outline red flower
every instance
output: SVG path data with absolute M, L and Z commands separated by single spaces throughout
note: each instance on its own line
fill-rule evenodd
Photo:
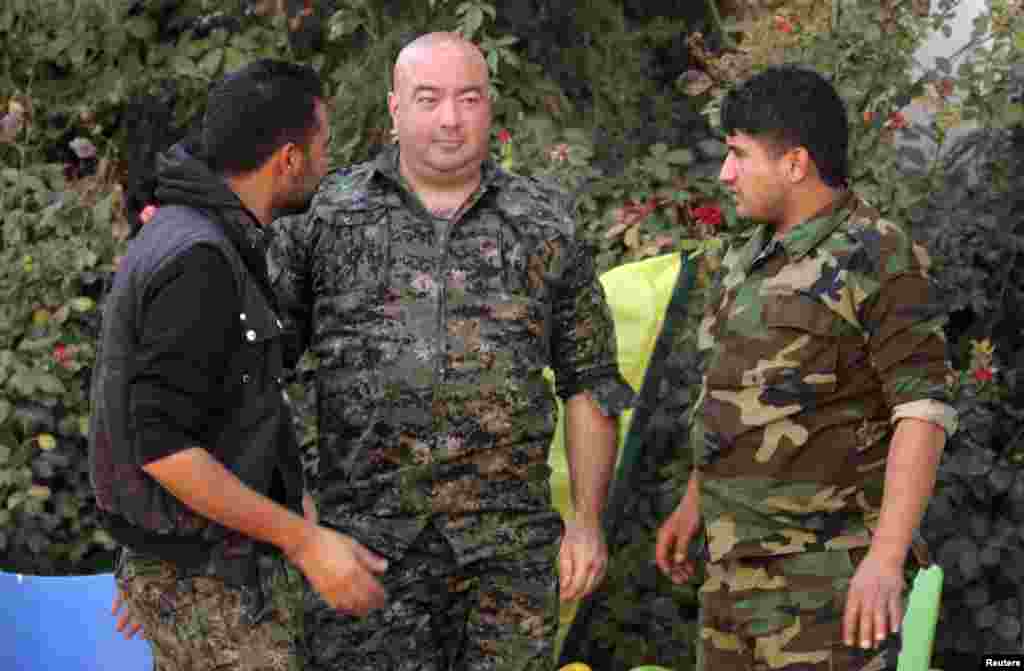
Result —
M 156 206 L 152 204 L 147 204 L 139 214 L 139 220 L 143 225 L 149 222 L 155 215 L 157 210 Z
M 871 111 L 863 111 L 863 119 L 864 123 L 869 124 L 873 122 L 875 117 L 875 113 Z
M 512 138 L 511 134 L 508 130 L 503 128 L 498 132 L 497 139 L 501 145 L 505 145 L 509 143 Z
M 940 96 L 947 98 L 953 95 L 955 86 L 955 82 L 949 78 L 944 78 L 937 83 L 936 88 Z
M 787 34 L 791 34 L 794 32 L 795 28 L 792 22 L 782 15 L 776 15 L 774 18 L 774 24 L 776 29 Z
M 62 343 L 58 343 L 54 348 L 52 356 L 55 362 L 61 365 L 65 365 L 66 366 L 69 361 L 71 356 L 66 346 Z
M 886 127 L 896 129 L 903 129 L 908 127 L 908 123 L 905 116 L 902 112 L 897 111 L 890 114 L 886 123 Z
M 721 225 L 723 218 L 722 212 L 718 207 L 712 206 L 703 206 L 694 209 L 691 214 L 695 220 L 704 225 L 712 228 L 716 228 Z
M 984 368 L 979 368 L 974 371 L 974 376 L 977 382 L 981 383 L 993 381 L 994 377 L 994 373 L 992 369 L 988 367 L 982 367 Z

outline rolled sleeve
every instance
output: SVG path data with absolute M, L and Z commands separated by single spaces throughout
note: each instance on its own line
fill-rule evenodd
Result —
M 618 365 L 615 326 L 602 285 L 597 279 L 592 254 L 583 246 L 573 241 L 568 250 L 563 281 L 556 293 L 553 310 L 552 365 L 555 375 L 557 393 L 564 401 L 581 392 L 588 392 L 604 416 L 617 416 L 634 405 L 636 394 L 620 373 Z
M 929 399 L 925 399 L 901 404 L 893 409 L 892 416 L 893 425 L 901 419 L 910 418 L 931 422 L 943 428 L 948 438 L 956 432 L 958 424 L 958 415 L 956 409 L 946 403 Z

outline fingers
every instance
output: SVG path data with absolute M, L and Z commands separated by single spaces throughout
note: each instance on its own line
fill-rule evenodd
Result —
M 125 612 L 118 620 L 116 627 L 116 631 L 121 632 L 125 639 L 131 639 L 141 630 L 141 625 L 132 619 L 129 613 Z
M 675 560 L 674 555 L 677 542 L 677 535 L 675 531 L 675 526 L 670 517 L 659 529 L 657 535 L 655 557 L 657 565 L 664 575 L 671 577 L 675 566 Z
M 563 538 L 559 554 L 559 567 L 560 599 L 563 601 L 569 601 L 573 599 L 575 580 L 575 568 L 574 545 Z
M 607 559 L 602 557 L 593 562 L 590 569 L 587 573 L 587 579 L 581 591 L 580 597 L 585 598 L 594 592 L 600 586 L 605 574 L 607 566 Z
M 123 600 L 119 590 L 115 594 L 111 607 L 111 615 L 118 616 L 115 626 L 116 631 L 122 633 L 126 639 L 132 639 L 142 628 L 141 624 L 134 620 L 127 605 Z
M 384 574 L 387 570 L 389 561 L 360 544 L 356 544 L 356 557 L 370 572 L 377 574 Z
M 844 614 L 843 627 L 845 645 L 850 647 L 859 646 L 864 649 L 876 648 L 892 632 L 898 631 L 902 615 L 902 607 L 899 594 L 887 593 L 883 594 L 878 591 L 851 589 Z
M 885 619 L 884 611 L 877 607 L 877 601 L 867 594 L 861 603 L 859 619 L 859 631 L 855 639 L 859 638 L 861 648 L 868 649 L 874 645 L 873 635 L 877 624 L 884 627 Z
M 890 617 L 890 632 L 899 632 L 903 617 L 902 588 L 899 593 L 891 593 L 888 604 Z
M 360 571 L 354 578 L 351 585 L 342 589 L 338 595 L 338 603 L 332 605 L 337 608 L 358 616 L 365 616 L 370 612 L 384 606 L 386 599 L 386 593 L 380 582 L 370 573 L 366 571 Z
M 851 584 L 844 610 L 843 622 L 842 626 L 845 645 L 849 647 L 854 647 L 858 631 L 858 625 L 861 609 L 859 593 Z

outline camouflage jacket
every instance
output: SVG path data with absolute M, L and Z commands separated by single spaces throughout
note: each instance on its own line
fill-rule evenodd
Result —
M 317 358 L 318 462 L 315 486 L 324 519 L 344 527 L 380 551 L 403 551 L 431 514 L 444 513 L 443 531 L 461 556 L 523 545 L 510 527 L 532 515 L 535 520 L 557 521 L 558 512 L 552 507 L 547 460 L 556 420 L 555 398 L 541 373 L 547 365 L 555 371 L 557 393 L 564 399 L 586 390 L 606 415 L 615 416 L 632 403 L 633 392 L 618 372 L 613 321 L 589 251 L 574 238 L 574 222 L 562 194 L 536 180 L 512 175 L 485 161 L 481 185 L 455 220 L 434 218 L 406 187 L 397 170 L 397 152 L 389 150 L 373 161 L 331 174 L 322 183 L 307 215 L 277 221 L 269 255 L 270 274 L 287 325 Z M 491 513 L 502 531 L 488 530 L 478 513 Z
M 697 340 L 705 363 L 701 393 L 693 415 L 691 438 L 701 476 L 701 502 L 711 560 L 865 546 L 878 520 L 889 444 L 897 420 L 911 416 L 940 424 L 950 436 L 956 429 L 956 413 L 949 404 L 946 378 L 949 367 L 943 329 L 945 314 L 929 282 L 927 253 L 901 229 L 851 194 L 775 241 L 772 228 L 763 225 L 725 255 L 707 304 Z

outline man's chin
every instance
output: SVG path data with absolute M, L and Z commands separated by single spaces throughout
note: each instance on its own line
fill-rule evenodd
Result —
M 272 216 L 275 220 L 283 217 L 301 214 L 305 213 L 309 208 L 313 197 L 312 193 L 304 199 L 297 199 L 275 209 Z
M 483 158 L 468 156 L 445 156 L 427 162 L 426 165 L 433 171 L 440 176 L 455 176 L 473 172 L 479 169 L 483 161 Z

